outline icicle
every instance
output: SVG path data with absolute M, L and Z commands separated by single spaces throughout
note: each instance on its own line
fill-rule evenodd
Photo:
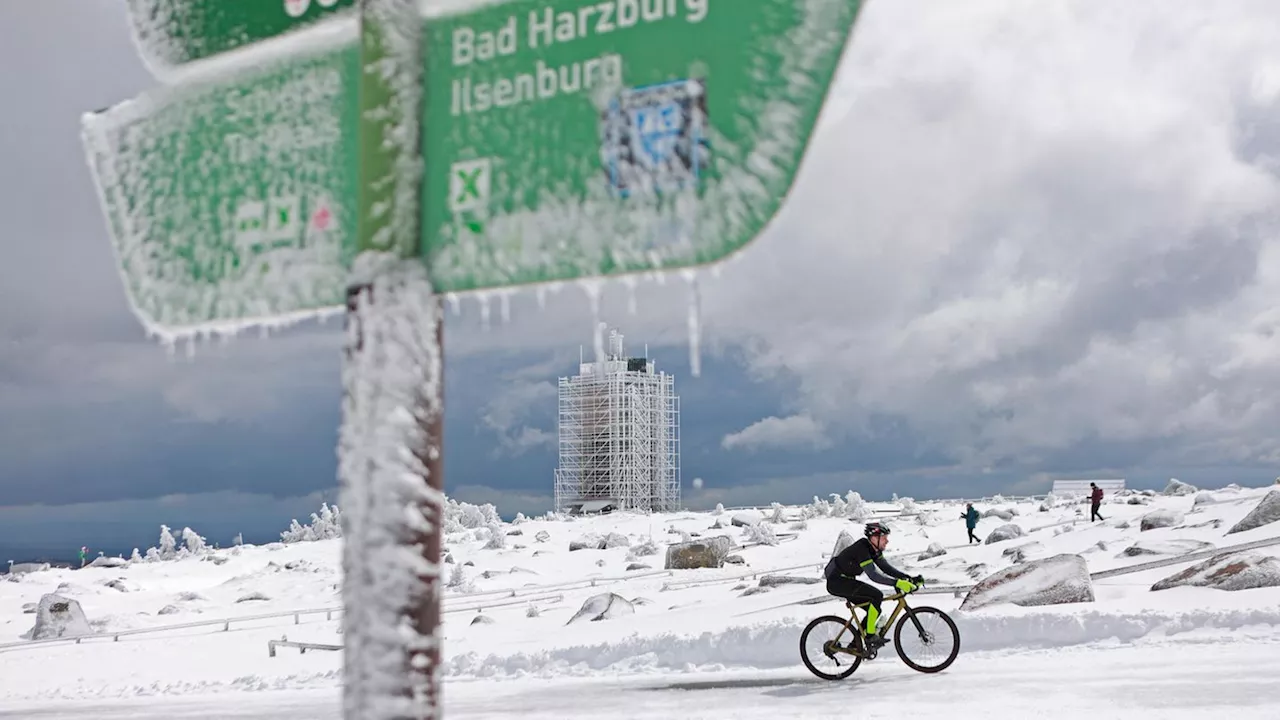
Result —
M 627 287 L 628 293 L 628 314 L 634 317 L 637 313 L 637 301 L 636 292 L 638 283 L 638 279 L 633 275 L 627 275 L 622 278 L 623 284 Z
M 701 302 L 698 276 L 696 270 L 689 269 L 682 272 L 690 286 L 690 300 L 687 320 L 689 336 L 690 358 L 691 373 L 693 377 L 700 377 L 700 340 L 701 331 L 700 322 Z
M 601 365 L 605 360 L 604 339 L 604 324 L 600 319 L 600 299 L 602 284 L 598 279 L 580 280 L 580 284 L 587 295 L 592 316 L 596 362 Z
M 510 301 L 511 293 L 506 291 L 499 293 L 500 305 L 500 314 L 502 322 L 505 325 L 510 322 Z
M 481 326 L 484 331 L 488 331 L 490 326 L 490 314 L 489 295 L 486 293 L 480 293 L 477 299 L 480 304 L 481 316 Z
M 460 299 L 457 293 L 448 293 L 446 297 L 450 306 L 452 313 L 455 317 L 460 315 L 461 309 L 461 304 Z

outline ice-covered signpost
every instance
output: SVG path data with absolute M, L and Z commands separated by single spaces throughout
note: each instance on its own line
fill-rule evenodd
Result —
M 440 529 L 443 500 L 441 295 L 695 267 L 723 259 L 758 236 L 788 193 L 862 2 L 855 0 L 128 0 L 139 50 L 166 86 L 84 119 L 85 144 L 128 295 L 145 327 L 170 341 L 345 312 L 347 317 L 339 468 L 344 514 L 344 715 L 349 718 L 439 718 Z

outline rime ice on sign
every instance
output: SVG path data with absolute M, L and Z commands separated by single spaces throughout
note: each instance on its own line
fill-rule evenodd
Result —
M 491 3 L 464 13 L 440 14 L 427 22 L 425 44 L 427 77 L 423 147 L 427 159 L 423 187 L 422 249 L 431 259 L 433 284 L 442 293 L 686 267 L 719 261 L 755 238 L 775 213 L 790 188 L 861 3 L 856 0 L 755 0 L 748 2 L 613 0 L 565 0 L 555 3 Z M 485 193 L 467 192 L 460 168 L 485 158 Z
M 267 62 L 194 74 L 182 86 L 153 90 L 140 98 L 84 118 L 84 142 L 130 299 L 142 322 L 153 332 L 169 337 L 287 317 L 299 318 L 334 311 L 343 306 L 347 271 L 354 252 L 354 120 L 356 55 L 354 43 L 326 36 L 316 41 L 308 40 L 288 62 Z

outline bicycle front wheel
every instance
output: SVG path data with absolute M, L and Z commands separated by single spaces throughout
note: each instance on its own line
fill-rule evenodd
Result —
M 839 680 L 849 677 L 860 665 L 862 658 L 851 653 L 859 646 L 856 631 L 848 626 L 849 620 L 835 616 L 822 616 L 811 621 L 802 632 L 800 639 L 800 652 L 803 663 L 812 673 L 821 678 L 829 680 Z
M 936 608 L 923 606 L 908 609 L 905 617 L 898 622 L 894 629 L 894 646 L 902 661 L 913 669 L 925 673 L 937 673 L 949 667 L 957 657 L 960 646 L 959 632 L 953 620 L 944 612 Z M 915 649 L 906 650 L 908 643 Z

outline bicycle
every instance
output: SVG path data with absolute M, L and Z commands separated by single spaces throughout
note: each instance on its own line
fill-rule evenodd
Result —
M 957 657 L 960 646 L 959 632 L 953 620 L 942 610 L 929 606 L 909 607 L 906 602 L 906 593 L 899 592 L 884 598 L 886 602 L 896 601 L 897 605 L 876 634 L 883 639 L 892 625 L 893 629 L 892 643 L 902 661 L 913 669 L 925 673 L 937 673 L 949 667 Z M 845 679 L 858 669 L 863 660 L 875 660 L 880 649 L 866 647 L 865 618 L 859 620 L 855 608 L 867 608 L 868 602 L 855 604 L 845 601 L 851 617 L 847 619 L 834 615 L 821 616 L 811 621 L 802 632 L 800 639 L 801 657 L 806 667 L 818 677 L 829 680 Z M 922 644 L 929 648 L 939 639 L 938 634 L 925 629 L 921 616 L 932 616 L 941 619 L 944 629 L 949 631 L 952 641 L 951 651 L 940 665 L 927 667 L 914 661 L 903 649 L 904 628 L 909 620 Z M 839 655 L 846 655 L 852 658 L 850 666 L 833 673 L 826 673 L 817 668 L 807 649 L 807 640 L 818 627 L 834 625 L 829 632 L 835 636 L 821 644 L 821 655 L 840 665 Z M 846 630 L 850 631 L 850 642 L 845 646 L 839 641 Z M 895 622 L 903 612 L 906 616 L 902 622 Z M 906 637 L 913 637 L 909 632 Z

